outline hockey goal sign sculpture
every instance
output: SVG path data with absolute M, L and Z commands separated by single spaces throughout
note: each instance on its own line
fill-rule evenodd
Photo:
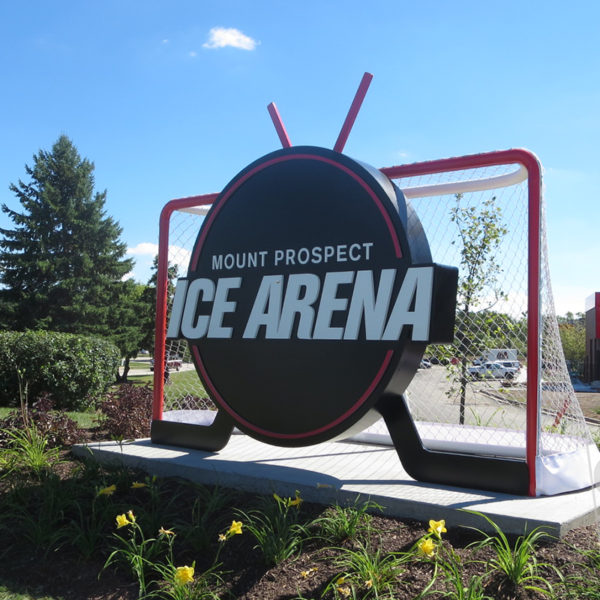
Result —
M 542 194 L 541 167 L 533 153 L 517 149 L 382 168 L 379 172 L 398 186 L 416 218 L 408 228 L 423 227 L 433 263 L 459 267 L 459 290 L 456 325 L 459 343 L 427 346 L 421 366 L 400 398 L 386 394 L 369 412 L 370 418 L 358 419 L 345 433 L 360 442 L 394 444 L 405 468 L 415 479 L 531 495 L 553 494 L 593 485 L 598 454 L 570 382 L 561 346 L 548 273 Z M 205 217 L 213 202 L 222 208 L 233 192 L 171 200 L 162 211 L 160 225 L 155 362 L 159 366 L 175 355 L 184 359 L 184 371 L 165 379 L 162 369 L 155 369 L 152 441 L 219 450 L 226 442 L 234 424 L 246 425 L 222 400 L 193 345 L 181 339 L 167 340 L 167 327 L 174 297 L 169 284 L 169 266 L 178 265 L 180 275 L 192 270 Z M 269 167 L 296 157 L 273 104 L 269 109 L 285 151 L 267 161 Z M 340 153 L 367 86 L 364 79 L 333 152 Z M 338 159 L 323 150 L 298 151 L 305 160 L 331 165 Z M 272 438 L 250 424 L 245 431 L 266 442 L 295 445 L 291 435 Z M 472 225 L 496 227 L 492 245 L 485 246 Z M 480 282 L 468 288 L 469 264 L 480 260 Z M 267 169 L 261 165 L 233 180 L 231 189 L 237 190 L 248 178 Z M 342 172 L 358 180 L 352 162 L 340 156 Z M 218 412 L 190 364 L 193 359 L 218 407 Z M 477 246 L 494 255 L 473 257 L 472 248 Z M 235 261 L 235 253 L 219 255 L 221 261 Z M 237 364 L 229 364 L 230 377 L 235 380 Z M 461 288 L 473 291 L 468 300 L 461 296 Z M 372 412 L 384 418 L 373 424 Z M 321 441 L 313 435 L 307 443 Z M 497 373 L 486 363 L 498 365 Z

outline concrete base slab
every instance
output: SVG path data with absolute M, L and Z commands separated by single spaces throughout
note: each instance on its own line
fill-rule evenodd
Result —
M 92 456 L 100 462 L 117 462 L 160 476 L 175 476 L 206 484 L 214 484 L 262 494 L 276 493 L 292 497 L 297 489 L 305 500 L 326 505 L 335 504 L 346 505 L 354 503 L 357 498 L 372 500 L 381 505 L 386 515 L 423 521 L 445 519 L 448 527 L 471 526 L 490 531 L 482 517 L 464 511 L 476 511 L 487 515 L 507 533 L 521 534 L 541 526 L 553 536 L 562 537 L 571 529 L 597 523 L 599 518 L 600 490 L 590 489 L 555 496 L 532 498 L 422 483 L 411 479 L 403 469 L 395 450 L 389 447 L 346 442 L 328 442 L 303 448 L 286 448 L 267 445 L 246 436 L 235 435 L 223 450 L 217 453 L 153 444 L 147 439 L 127 443 L 103 442 L 74 447 L 75 455 Z

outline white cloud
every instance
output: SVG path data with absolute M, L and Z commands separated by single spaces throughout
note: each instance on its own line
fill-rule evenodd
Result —
M 150 242 L 141 242 L 136 245 L 127 249 L 127 255 L 136 257 L 134 269 L 123 278 L 126 279 L 132 278 L 140 282 L 146 282 L 151 278 L 154 258 L 158 253 L 158 245 Z M 177 266 L 179 275 L 182 276 L 186 274 L 189 267 L 189 263 L 191 258 L 191 250 L 179 246 L 171 245 L 169 247 L 168 261 L 170 265 Z
M 127 250 L 127 254 L 132 255 L 148 255 L 155 256 L 158 252 L 158 245 L 154 243 L 146 242 L 142 242 L 133 247 L 129 247 Z
M 195 58 L 197 56 L 197 52 L 195 51 L 191 51 L 190 50 L 189 55 L 191 58 Z
M 189 263 L 191 258 L 191 252 L 184 248 L 172 245 L 169 245 L 169 254 L 168 259 L 170 264 L 178 266 L 179 276 L 183 276 L 187 271 L 189 267 Z
M 259 42 L 247 36 L 237 29 L 233 28 L 214 27 L 210 31 L 208 41 L 202 45 L 204 48 L 213 49 L 223 48 L 228 46 L 239 49 L 251 51 L 255 49 Z

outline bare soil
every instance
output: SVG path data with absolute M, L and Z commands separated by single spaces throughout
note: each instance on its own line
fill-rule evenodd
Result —
M 575 392 L 584 415 L 589 421 L 600 423 L 600 393 L 594 392 Z

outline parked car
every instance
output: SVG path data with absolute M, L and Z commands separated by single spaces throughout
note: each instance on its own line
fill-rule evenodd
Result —
M 480 365 L 474 366 L 468 369 L 469 374 L 475 379 L 484 378 L 507 379 L 507 380 L 514 379 L 518 372 L 518 369 L 513 366 L 505 366 L 503 362 L 497 361 L 499 362 L 486 362 Z
M 170 369 L 175 369 L 177 372 L 182 366 L 182 360 L 178 358 L 168 358 L 167 363 L 167 369 L 172 370 Z M 153 371 L 154 369 L 154 359 L 151 359 L 150 364 L 150 370 Z
M 509 360 L 503 360 L 501 361 L 494 361 L 500 363 L 506 367 L 510 368 L 514 368 L 518 371 L 517 372 L 521 370 L 521 365 L 519 361 L 517 360 L 513 361 Z
M 431 368 L 432 364 L 431 363 L 428 359 L 423 359 L 420 362 L 420 364 L 419 368 L 424 368 L 426 369 Z

